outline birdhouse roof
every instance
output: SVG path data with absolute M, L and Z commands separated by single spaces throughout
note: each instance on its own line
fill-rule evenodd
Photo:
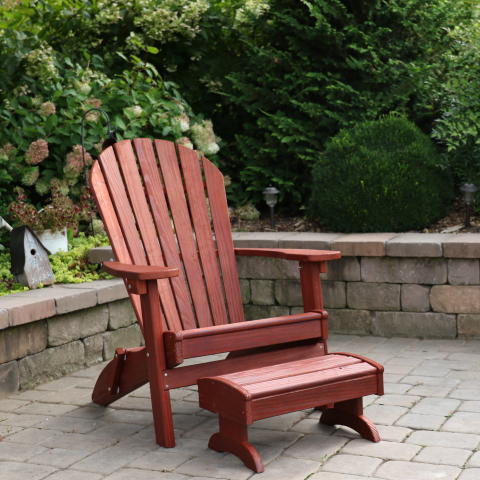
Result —
M 11 273 L 15 275 L 23 272 L 25 268 L 25 262 L 27 257 L 27 253 L 25 249 L 25 237 L 28 236 L 32 242 L 36 244 L 37 249 L 42 249 L 48 256 L 52 253 L 48 250 L 47 250 L 31 229 L 27 226 L 22 226 L 14 228 L 11 232 L 10 237 L 11 270 Z

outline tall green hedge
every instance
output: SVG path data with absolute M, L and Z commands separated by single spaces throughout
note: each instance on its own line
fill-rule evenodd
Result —
M 446 53 L 452 41 L 446 29 L 471 22 L 476 4 L 468 0 L 430 0 L 385 0 L 270 0 L 268 13 L 256 19 L 256 31 L 264 33 L 262 40 L 247 44 L 242 72 L 230 75 L 235 93 L 230 98 L 245 115 L 236 137 L 244 161 L 241 179 L 255 194 L 255 201 L 261 201 L 261 191 L 271 182 L 286 196 L 281 205 L 295 209 L 306 203 L 312 187 L 311 168 L 315 160 L 324 149 L 326 141 L 342 128 L 348 128 L 363 120 L 373 120 L 392 111 L 406 115 L 426 132 L 430 132 L 434 119 L 438 117 L 439 96 L 431 93 L 452 60 Z
M 313 170 L 313 191 L 310 206 L 311 214 L 336 231 L 345 232 L 384 232 L 423 229 L 446 214 L 453 198 L 453 189 L 450 171 L 439 168 L 440 158 L 430 138 L 405 118 L 400 118 L 389 115 L 377 121 L 364 122 L 351 129 L 342 130 L 328 145 L 324 153 L 319 156 Z

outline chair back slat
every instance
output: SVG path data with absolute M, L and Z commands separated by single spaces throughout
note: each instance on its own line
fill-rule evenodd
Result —
M 203 183 L 202 173 L 198 156 L 196 152 L 183 146 L 178 146 L 179 155 L 186 187 L 186 191 L 197 242 L 211 309 L 213 317 L 214 324 L 217 325 L 228 323 L 228 319 L 222 287 L 216 253 L 210 223 Z
M 222 273 L 222 275 L 229 315 L 230 323 L 244 322 L 244 315 L 234 249 L 226 195 L 224 178 L 220 171 L 207 159 L 203 156 L 202 160 L 210 208 L 213 221 L 216 242 Z
M 185 196 L 181 175 L 174 144 L 163 140 L 155 140 L 155 146 L 165 187 L 179 246 L 197 320 L 199 327 L 205 327 L 213 325 L 200 262 L 193 234 L 190 216 Z
M 148 265 L 147 259 L 141 243 L 132 210 L 128 199 L 126 190 L 124 185 L 113 149 L 108 148 L 100 154 L 99 161 L 114 208 L 117 215 L 132 262 L 136 265 Z
M 99 163 L 95 161 L 91 169 L 89 185 L 90 184 L 94 194 L 94 198 L 97 209 L 100 213 L 101 218 L 112 246 L 113 252 L 117 261 L 127 264 L 132 264 L 131 258 L 124 240 L 123 234 L 114 209 Z M 140 299 L 138 295 L 130 294 L 129 295 L 139 324 L 143 332 L 143 324 L 141 310 Z
M 143 187 L 131 142 L 128 140 L 117 143 L 113 146 L 118 160 L 127 192 L 131 192 L 129 196 L 130 203 L 135 216 L 137 227 L 140 233 L 143 245 L 148 261 L 149 265 L 161 266 L 165 266 L 163 257 L 158 238 L 156 235 L 151 213 L 144 192 Z M 170 283 L 168 279 L 158 280 L 158 288 L 162 306 L 165 317 L 170 330 L 178 331 L 182 330 L 182 327 Z
M 133 141 L 136 153 L 155 226 L 159 238 L 164 259 L 166 265 L 177 268 L 182 272 L 182 266 L 177 245 L 171 224 L 168 208 L 163 189 L 156 159 L 151 139 L 135 139 Z M 183 329 L 192 329 L 196 328 L 196 324 L 184 275 L 182 274 L 170 279 L 175 297 Z

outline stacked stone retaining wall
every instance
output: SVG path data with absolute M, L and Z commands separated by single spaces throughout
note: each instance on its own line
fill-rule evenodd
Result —
M 90 365 L 113 357 L 115 348 L 122 347 L 127 348 L 140 346 L 143 342 L 142 335 L 122 280 L 115 279 L 74 285 L 57 286 L 0 297 L 0 398 L 16 392 L 59 377 Z

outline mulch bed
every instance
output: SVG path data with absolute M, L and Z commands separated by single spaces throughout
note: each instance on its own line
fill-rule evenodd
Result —
M 246 221 L 236 220 L 232 225 L 232 230 L 239 232 L 322 232 L 333 232 L 333 231 L 315 219 L 299 216 L 294 217 L 277 214 L 275 220 L 276 224 L 276 228 L 272 230 L 271 226 L 269 212 L 262 213 L 258 221 Z M 447 216 L 440 220 L 432 224 L 427 228 L 423 230 L 413 230 L 409 232 L 440 233 L 447 229 L 457 226 L 462 226 L 453 233 L 480 233 L 480 216 L 471 209 L 471 228 L 464 228 L 466 213 L 466 207 L 461 196 L 458 196 L 454 201 L 451 209 Z

